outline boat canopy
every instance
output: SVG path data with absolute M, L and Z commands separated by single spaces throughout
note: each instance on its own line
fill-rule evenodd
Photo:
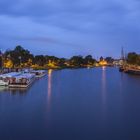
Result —
M 0 75 L 0 77 L 4 78 L 8 77 L 9 78 L 17 76 L 21 74 L 20 72 L 10 72 L 12 73 L 8 73 Z
M 29 73 L 34 70 L 31 68 L 27 68 L 22 70 L 24 71 L 22 72 L 27 73 Z
M 47 71 L 45 70 L 35 70 L 31 72 L 35 73 L 45 73 Z
M 34 75 L 36 74 L 25 73 L 17 76 L 14 76 L 14 78 L 18 79 L 27 78 L 25 79 L 30 79 L 36 76 Z

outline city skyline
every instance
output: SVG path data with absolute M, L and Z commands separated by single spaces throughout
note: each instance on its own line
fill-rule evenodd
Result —
M 140 14 L 140 2 L 136 0 L 123 1 L 117 0 L 105 0 L 107 1 L 99 0 L 76 0 L 72 2 L 69 0 L 41 0 L 43 1 L 36 0 L 35 2 L 31 0 L 14 0 L 9 2 L 8 0 L 2 0 L 0 3 L 0 31 L 0 48 L 3 50 L 9 49 L 13 49 L 15 46 L 20 45 L 29 50 L 35 54 L 43 54 L 54 55 L 60 57 L 70 57 L 74 55 L 82 55 L 84 56 L 90 54 L 96 58 L 100 56 L 111 56 L 116 58 L 120 57 L 121 53 L 121 49 L 123 45 L 126 52 L 130 52 L 135 51 L 139 53 L 140 51 L 139 43 L 140 43 L 139 39 L 140 29 L 138 24 L 139 20 L 138 18 Z

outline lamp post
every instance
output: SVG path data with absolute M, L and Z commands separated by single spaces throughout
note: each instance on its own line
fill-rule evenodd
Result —
M 10 54 L 6 57 L 10 60 L 11 60 L 11 56 Z M 10 70 L 12 69 L 8 67 L 8 72 L 12 71 Z
M 19 56 L 20 64 L 21 67 L 21 56 Z

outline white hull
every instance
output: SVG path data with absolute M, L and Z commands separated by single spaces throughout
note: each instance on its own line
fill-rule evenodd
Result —
M 8 86 L 9 84 L 9 82 L 5 82 L 1 80 L 0 81 L 0 86 Z
M 34 81 L 35 79 L 34 78 L 32 79 L 31 80 L 29 83 L 25 84 L 9 84 L 9 87 L 12 88 L 26 88 L 30 86 Z

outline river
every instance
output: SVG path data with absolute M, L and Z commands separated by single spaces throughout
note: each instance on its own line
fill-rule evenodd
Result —
M 104 68 L 82 69 L 68 70 L 70 69 L 55 71 L 49 70 L 47 75 L 44 77 L 35 81 L 27 90 L 17 90 L 0 88 L 0 140 L 140 140 L 140 76 L 128 75 L 129 74 L 120 73 L 117 68 Z

